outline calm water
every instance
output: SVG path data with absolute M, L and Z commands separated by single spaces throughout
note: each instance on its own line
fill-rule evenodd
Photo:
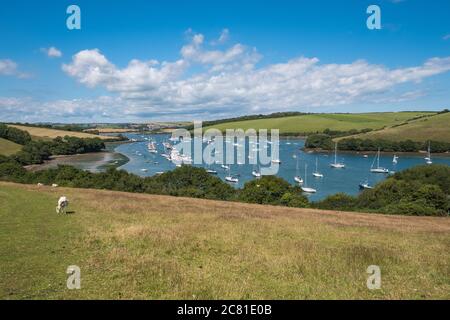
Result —
M 299 161 L 299 168 L 298 173 L 305 181 L 305 163 L 307 167 L 307 186 L 317 189 L 317 193 L 307 196 L 312 200 L 319 200 L 329 195 L 341 192 L 354 195 L 359 192 L 359 183 L 368 179 L 372 186 L 386 178 L 388 174 L 378 174 L 369 172 L 370 168 L 375 156 L 370 153 L 368 158 L 364 158 L 361 154 L 350 154 L 344 153 L 338 154 L 338 160 L 345 163 L 346 169 L 333 169 L 328 165 L 334 161 L 334 153 L 325 154 L 311 153 L 306 153 L 300 150 L 304 145 L 304 141 L 299 139 L 280 140 L 279 155 L 282 162 L 277 175 L 289 182 L 295 184 L 293 179 L 296 174 L 296 160 L 293 156 L 297 153 Z M 114 150 L 127 156 L 131 160 L 120 168 L 141 176 L 151 176 L 157 173 L 175 169 L 176 165 L 159 155 L 165 151 L 161 143 L 168 140 L 169 135 L 145 135 L 128 133 L 127 137 L 140 140 L 147 138 L 157 142 L 158 154 L 152 154 L 148 152 L 147 147 L 148 141 L 123 144 L 119 146 Z M 397 166 L 392 164 L 392 154 L 380 156 L 380 166 L 387 168 L 392 171 L 399 171 L 416 165 L 425 164 L 424 155 L 400 155 Z M 254 166 L 250 164 L 231 165 L 231 174 L 239 174 L 239 183 L 232 184 L 237 187 L 242 187 L 244 183 L 255 178 L 251 174 Z M 218 171 L 218 175 L 222 180 L 228 173 L 218 164 L 210 165 L 211 169 Z M 441 157 L 435 156 L 432 163 L 441 163 L 450 165 L 450 157 Z M 323 174 L 324 178 L 315 178 L 312 174 L 316 165 L 316 157 L 318 161 L 318 171 Z M 141 170 L 148 169 L 147 173 Z

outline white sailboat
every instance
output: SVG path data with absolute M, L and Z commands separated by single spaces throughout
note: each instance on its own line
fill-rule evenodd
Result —
M 314 172 L 312 174 L 314 177 L 321 178 L 323 177 L 323 173 L 322 175 L 318 170 L 318 159 L 316 156 L 316 168 Z
M 210 165 L 209 164 L 206 170 L 207 173 L 216 175 L 217 174 L 219 173 L 215 170 L 211 169 Z
M 431 164 L 433 163 L 431 159 L 431 153 L 430 142 L 429 140 L 428 147 L 428 156 L 424 159 L 426 160 L 426 164 Z
M 393 160 L 392 161 L 394 165 L 398 163 L 398 155 L 397 157 L 394 153 Z
M 379 163 L 380 157 L 380 148 L 378 148 L 378 151 L 376 156 L 371 166 L 371 167 L 370 171 L 374 173 L 382 173 L 384 174 L 389 173 L 389 170 L 385 168 L 381 167 L 380 167 Z M 373 167 L 376 159 L 377 163 L 377 167 L 375 168 Z
M 252 175 L 257 178 L 260 178 L 261 176 L 261 172 L 258 170 L 257 170 L 254 168 L 252 172 Z
M 299 165 L 298 155 L 296 158 L 296 174 L 294 178 L 294 182 L 295 181 L 300 184 L 304 183 L 303 182 L 303 180 L 300 176 L 298 171 L 299 171 L 298 165 Z
M 367 189 L 373 189 L 373 187 L 369 184 L 368 179 L 364 182 L 362 182 L 359 184 L 359 188 L 362 190 Z
M 336 169 L 345 168 L 345 164 L 343 163 L 341 163 L 337 162 L 337 141 L 335 144 L 335 152 L 334 163 L 332 163 L 329 165 L 333 168 L 338 168 Z
M 229 182 L 234 183 L 238 183 L 239 181 L 239 179 L 235 177 L 230 174 L 230 170 L 228 167 L 228 174 L 225 178 L 226 181 Z
M 307 164 L 305 164 L 305 183 L 303 187 L 302 185 L 301 189 L 304 191 L 302 192 L 309 193 L 316 193 L 317 191 L 317 190 L 313 188 L 307 187 Z

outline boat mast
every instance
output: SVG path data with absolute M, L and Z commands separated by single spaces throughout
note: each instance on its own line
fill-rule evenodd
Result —
M 333 163 L 337 164 L 337 142 L 335 142 L 335 162 Z
M 378 148 L 377 161 L 377 168 L 380 168 L 379 162 L 380 158 L 380 148 Z

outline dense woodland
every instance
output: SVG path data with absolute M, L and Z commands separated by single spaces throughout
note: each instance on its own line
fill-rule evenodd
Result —
M 409 140 L 401 141 L 392 141 L 379 139 L 342 138 L 344 139 L 339 140 L 338 145 L 339 150 L 350 151 L 377 151 L 379 147 L 381 151 L 390 152 L 418 152 L 427 150 L 428 146 L 428 142 L 417 142 Z M 332 139 L 340 135 L 334 135 L 323 133 L 321 134 L 313 134 L 308 136 L 305 142 L 305 148 L 312 149 L 317 149 L 330 150 L 334 149 L 335 144 Z M 442 153 L 450 151 L 450 143 L 437 141 L 430 141 L 430 148 L 432 153 Z

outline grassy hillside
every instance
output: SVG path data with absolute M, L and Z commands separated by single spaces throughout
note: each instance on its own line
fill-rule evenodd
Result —
M 0 139 L 0 155 L 3 155 L 8 156 L 14 154 L 19 151 L 21 150 L 22 146 L 11 141 L 1 138 Z
M 450 298 L 450 218 L 388 216 L 298 209 L 104 191 L 27 186 L 0 182 L 0 299 L 102 298 L 185 299 L 227 298 L 232 299 L 286 298 L 291 299 L 316 298 L 386 298 L 390 299 L 421 298 Z M 367 267 L 373 264 L 380 265 L 382 274 L 382 290 L 369 291 L 366 286 Z M 74 264 L 81 268 L 81 290 L 66 290 L 66 267 Z M 55 204 L 60 195 L 69 196 L 71 214 L 64 216 L 55 214 Z
M 327 128 L 332 130 L 345 131 L 353 129 L 361 130 L 366 128 L 375 129 L 380 129 L 386 126 L 390 126 L 402 123 L 409 119 L 419 116 L 434 113 L 416 112 L 388 112 L 384 113 L 372 113 L 350 114 L 313 114 L 298 116 L 268 119 L 264 119 L 223 123 L 212 126 L 220 130 L 241 128 L 245 130 L 252 128 L 257 129 L 279 129 L 281 133 L 304 133 L 321 132 Z
M 410 139 L 410 140 L 422 142 L 430 140 L 448 142 L 450 142 L 450 113 L 441 114 L 412 121 L 407 124 L 395 127 L 386 128 L 382 130 L 353 136 L 353 137 L 375 139 L 384 139 L 394 141 L 398 141 Z
M 27 131 L 34 139 L 53 139 L 59 136 L 61 137 L 68 136 L 72 136 L 82 138 L 94 138 L 107 139 L 111 139 L 111 137 L 101 136 L 87 133 L 83 132 L 69 131 L 60 130 L 45 128 L 37 127 L 33 127 L 18 125 L 7 125 L 9 126 L 17 128 L 21 130 Z

